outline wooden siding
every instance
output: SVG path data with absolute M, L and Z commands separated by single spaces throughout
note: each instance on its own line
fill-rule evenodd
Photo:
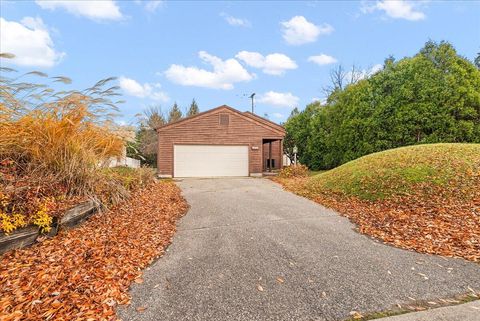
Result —
M 278 169 L 282 166 L 280 162 L 283 160 L 282 155 L 283 154 L 281 146 L 281 141 L 273 141 L 272 144 L 272 154 L 271 158 L 274 159 L 274 164 L 276 165 L 272 168 L 274 169 Z M 267 171 L 267 160 L 269 157 L 269 144 L 268 142 L 263 144 L 263 171 Z
M 247 145 L 249 148 L 249 173 L 261 173 L 264 168 L 264 161 L 262 156 L 264 152 L 264 148 L 268 148 L 268 144 L 263 144 L 263 139 L 278 139 L 280 140 L 284 138 L 284 132 L 280 127 L 270 126 L 266 123 L 255 120 L 252 116 L 248 116 L 226 107 L 224 108 L 217 108 L 213 110 L 180 122 L 177 124 L 158 129 L 158 155 L 157 159 L 158 173 L 161 175 L 173 175 L 173 146 L 183 144 L 226 145 Z M 272 144 L 272 156 L 275 160 L 276 165 L 281 166 L 282 143 L 279 141 Z M 228 114 L 229 118 L 228 125 L 220 125 L 220 114 Z

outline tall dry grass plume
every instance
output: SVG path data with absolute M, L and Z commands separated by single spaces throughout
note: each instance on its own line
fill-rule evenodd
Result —
M 12 68 L 0 67 L 0 193 L 9 198 L 12 204 L 22 207 L 20 198 L 30 197 L 34 194 L 56 194 L 47 189 L 59 189 L 66 195 L 94 195 L 96 191 L 96 183 L 104 179 L 101 169 L 111 157 L 121 156 L 124 146 L 122 139 L 115 135 L 112 117 L 117 110 L 116 105 L 123 101 L 112 101 L 117 95 L 118 86 L 107 87 L 114 78 L 103 79 L 92 87 L 82 91 L 71 90 L 65 91 L 57 88 L 70 84 L 71 80 L 66 77 L 51 77 L 41 72 L 35 71 L 20 75 Z M 11 54 L 0 54 L 0 59 L 13 58 Z M 38 78 L 46 80 L 47 84 L 37 82 Z M 11 198 L 18 198 L 16 202 Z

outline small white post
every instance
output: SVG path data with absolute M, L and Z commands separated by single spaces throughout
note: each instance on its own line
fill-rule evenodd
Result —
M 298 149 L 296 145 L 293 147 L 294 159 L 294 164 L 296 167 L 297 163 L 297 157 Z

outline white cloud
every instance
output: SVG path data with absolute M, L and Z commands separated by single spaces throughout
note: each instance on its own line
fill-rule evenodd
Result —
M 308 59 L 308 61 L 313 62 L 317 64 L 322 66 L 323 65 L 333 64 L 337 62 L 337 59 L 331 56 L 324 54 L 319 54 L 321 55 L 311 56 Z
M 284 115 L 280 113 L 273 113 L 273 116 L 276 118 L 280 119 L 284 118 Z
M 361 70 L 351 70 L 346 73 L 345 74 L 345 79 L 349 82 L 353 81 L 352 80 L 356 81 L 367 78 L 371 76 L 377 72 L 383 69 L 383 65 L 381 64 L 376 64 L 369 68 Z
M 307 43 L 315 42 L 320 35 L 327 35 L 333 32 L 334 28 L 330 24 L 325 24 L 318 26 L 308 21 L 305 17 L 301 16 L 295 16 L 288 21 L 282 22 L 281 21 L 283 37 L 285 41 L 289 44 L 294 45 L 299 45 Z
M 299 102 L 299 98 L 291 93 L 289 92 L 284 93 L 280 92 L 270 91 L 260 95 L 260 96 L 257 101 L 260 103 L 264 103 L 264 104 L 282 107 L 289 107 L 293 108 L 297 106 Z
M 265 56 L 257 52 L 241 51 L 235 57 L 240 60 L 241 60 L 251 67 L 262 69 L 264 73 L 272 75 L 282 75 L 288 70 L 296 69 L 298 67 L 296 63 L 292 59 L 287 56 L 283 54 L 277 53 L 270 54 Z
M 314 103 L 314 102 L 318 102 L 322 105 L 325 105 L 327 102 L 327 98 L 323 98 L 315 97 L 313 98 L 312 98 L 311 102 Z
M 60 8 L 65 10 L 68 12 L 77 16 L 83 16 L 90 19 L 98 21 L 103 20 L 118 20 L 124 18 L 117 4 L 112 0 L 92 0 L 88 1 L 80 0 L 36 0 L 36 3 L 43 9 L 55 10 Z
M 251 27 L 251 24 L 249 20 L 240 18 L 234 17 L 225 13 L 221 13 L 220 16 L 223 17 L 228 24 L 234 26 L 247 27 Z
M 230 58 L 232 59 L 223 60 L 204 51 L 200 51 L 199 56 L 205 63 L 209 64 L 213 67 L 213 71 L 197 68 L 199 67 L 186 67 L 182 65 L 173 64 L 165 72 L 166 77 L 171 81 L 178 84 L 186 86 L 193 86 L 209 88 L 229 90 L 234 88 L 234 83 L 241 82 L 246 82 L 252 80 L 255 76 L 254 74 L 250 74 L 236 59 Z
M 8 21 L 0 17 L 0 48 L 0 52 L 5 53 L 13 53 L 16 57 L 10 60 L 12 63 L 23 66 L 47 67 L 51 67 L 58 63 L 65 55 L 65 53 L 56 51 L 48 30 L 40 18 L 25 17 L 20 22 Z
M 364 5 L 361 9 L 363 13 L 370 13 L 376 11 L 382 11 L 389 17 L 396 19 L 404 19 L 414 21 L 422 20 L 426 18 L 426 15 L 422 12 L 418 10 L 418 6 L 422 4 L 422 2 L 416 2 L 404 0 L 381 0 L 383 1 L 378 1 L 373 5 Z
M 371 75 L 383 69 L 383 65 L 381 64 L 375 64 L 374 66 L 370 68 L 369 73 Z
M 149 12 L 150 13 L 154 13 L 165 4 L 165 1 L 163 0 L 134 0 L 134 3 L 137 5 L 143 6 L 145 10 Z
M 155 13 L 157 9 L 163 6 L 163 1 L 159 0 L 148 0 L 145 5 L 145 9 L 149 12 L 151 13 Z
M 157 83 L 153 84 L 145 83 L 143 85 L 133 79 L 122 76 L 119 80 L 120 87 L 126 94 L 140 98 L 148 98 L 156 101 L 167 102 L 169 99 L 168 95 L 164 92 L 160 90 L 161 85 Z

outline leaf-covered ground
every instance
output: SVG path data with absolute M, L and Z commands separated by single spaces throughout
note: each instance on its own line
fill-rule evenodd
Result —
M 348 217 L 357 224 L 360 232 L 374 237 L 401 248 L 411 249 L 419 252 L 460 257 L 476 262 L 480 261 L 480 144 L 433 144 L 399 148 L 365 156 L 334 169 L 312 177 L 284 179 L 276 178 L 285 188 L 335 210 Z
M 62 233 L 51 239 L 46 240 L 31 247 L 7 253 L 0 258 L 0 320 L 116 320 L 114 306 L 129 303 L 128 289 L 132 281 L 141 282 L 141 270 L 162 254 L 174 234 L 176 220 L 186 212 L 188 206 L 181 196 L 179 188 L 173 182 L 159 182 L 135 192 L 129 200 L 103 213 L 96 215 L 79 227 Z

